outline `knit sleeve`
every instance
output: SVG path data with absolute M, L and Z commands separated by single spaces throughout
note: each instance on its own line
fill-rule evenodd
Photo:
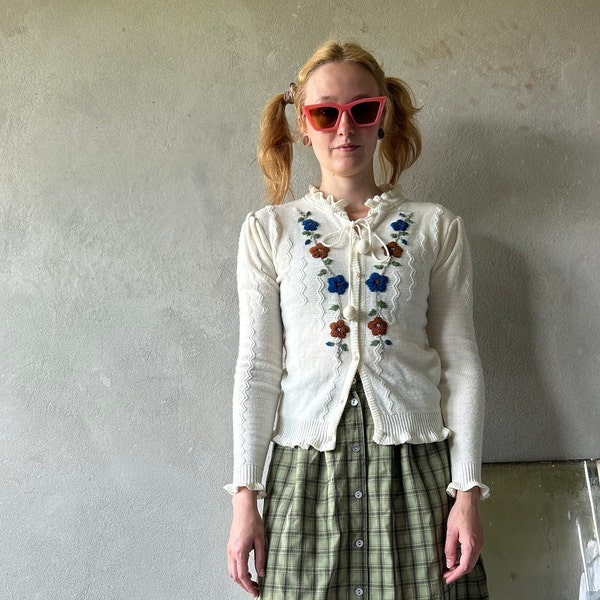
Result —
M 428 303 L 428 319 L 427 332 L 429 343 L 439 353 L 441 364 L 441 377 L 440 386 L 442 411 L 445 423 L 451 433 L 449 442 L 452 480 L 446 489 L 453 497 L 457 490 L 465 491 L 476 486 L 480 487 L 482 499 L 489 496 L 489 488 L 481 482 L 481 463 L 484 405 L 484 387 L 482 371 L 475 336 L 472 312 L 472 268 L 469 248 L 462 219 L 443 211 L 438 220 L 439 253 L 430 277 L 430 293 Z
M 257 217 L 251 213 L 247 218 L 242 228 L 239 246 L 237 273 L 239 304 L 240 328 L 239 350 L 234 379 L 233 409 L 234 463 L 233 482 L 224 488 L 231 493 L 236 493 L 242 486 L 259 492 L 259 497 L 264 497 L 264 487 L 261 481 L 279 399 L 282 368 L 283 344 L 278 282 L 274 265 L 271 241 Z

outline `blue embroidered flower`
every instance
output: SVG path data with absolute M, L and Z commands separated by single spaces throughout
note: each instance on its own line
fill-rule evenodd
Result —
M 348 283 L 342 275 L 336 275 L 336 276 L 328 278 L 328 291 L 332 293 L 336 293 L 340 295 L 344 294 L 348 287 Z
M 303 227 L 305 231 L 316 231 L 318 227 L 319 223 L 311 219 L 304 219 L 302 222 Z
M 398 231 L 405 231 L 408 229 L 409 223 L 402 219 L 400 219 L 390 224 L 393 230 Z
M 383 292 L 386 290 L 387 284 L 389 280 L 387 276 L 377 273 L 372 273 L 370 277 L 366 280 L 366 284 L 372 292 Z

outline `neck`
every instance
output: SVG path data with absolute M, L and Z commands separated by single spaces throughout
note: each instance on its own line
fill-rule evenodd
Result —
M 348 203 L 345 209 L 350 219 L 353 220 L 367 216 L 369 208 L 365 206 L 365 202 L 370 198 L 381 193 L 375 183 L 374 178 L 360 182 L 338 177 L 327 178 L 323 177 L 322 182 L 319 188 L 325 196 L 331 195 L 336 200 L 344 199 Z

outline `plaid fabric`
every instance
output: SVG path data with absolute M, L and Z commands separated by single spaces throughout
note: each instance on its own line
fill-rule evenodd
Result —
M 372 442 L 373 425 L 360 380 L 352 388 L 338 431 L 336 450 L 325 452 L 275 446 L 268 478 L 264 514 L 267 543 L 266 577 L 260 580 L 262 600 L 483 600 L 488 598 L 484 568 L 480 561 L 473 572 L 449 587 L 441 579 L 446 518 L 452 501 L 444 491 L 450 476 L 446 442 L 416 445 L 383 446 Z

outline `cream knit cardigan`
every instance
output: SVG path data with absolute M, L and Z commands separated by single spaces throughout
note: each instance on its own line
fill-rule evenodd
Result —
M 238 259 L 238 286 L 240 313 L 240 344 L 234 384 L 234 477 L 226 489 L 233 494 L 243 485 L 264 495 L 262 476 L 270 440 L 283 446 L 332 450 L 335 446 L 337 429 L 353 379 L 359 372 L 375 425 L 374 441 L 380 444 L 427 443 L 449 439 L 452 481 L 448 482 L 448 493 L 480 486 L 484 498 L 490 490 L 480 482 L 484 386 L 472 320 L 471 260 L 462 220 L 440 205 L 406 201 L 396 189 L 367 200 L 368 217 L 350 222 L 344 209 L 346 204 L 311 188 L 304 198 L 277 206 L 269 206 L 247 216 L 241 231 Z

